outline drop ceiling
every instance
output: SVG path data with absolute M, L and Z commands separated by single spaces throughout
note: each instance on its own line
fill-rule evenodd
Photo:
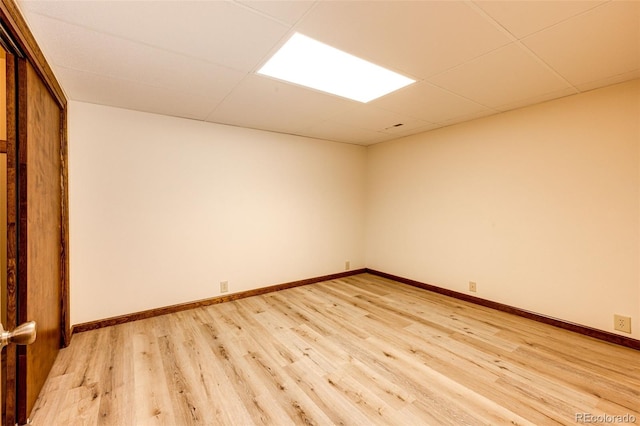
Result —
M 640 77 L 640 1 L 627 1 L 199 1 L 17 1 L 31 29 L 69 99 L 193 119 L 357 144 L 367 145 L 466 121 Z M 281 82 L 255 73 L 262 64 L 296 31 L 417 80 L 413 85 L 365 104 Z

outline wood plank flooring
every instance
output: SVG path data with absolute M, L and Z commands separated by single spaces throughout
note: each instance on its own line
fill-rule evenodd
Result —
M 580 423 L 576 415 L 626 415 L 640 423 L 640 353 L 532 321 L 432 293 L 367 274 L 305 286 L 74 335 L 70 346 L 61 351 L 32 414 L 33 425 L 461 425 L 540 425 Z

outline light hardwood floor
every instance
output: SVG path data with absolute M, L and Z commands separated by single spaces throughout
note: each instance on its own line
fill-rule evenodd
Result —
M 292 424 L 345 425 L 576 424 L 578 413 L 634 416 L 640 425 L 640 353 L 511 315 L 445 297 L 371 275 L 363 274 L 74 335 L 70 347 L 61 351 L 31 417 L 35 425 L 283 425 Z

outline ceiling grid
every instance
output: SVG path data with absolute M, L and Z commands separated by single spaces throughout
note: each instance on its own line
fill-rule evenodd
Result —
M 364 145 L 377 143 L 629 80 L 640 77 L 640 2 L 636 1 L 373 1 L 270 1 L 258 0 L 130 2 L 114 1 L 17 0 L 21 10 L 69 99 L 199 120 Z M 256 71 L 295 31 L 417 80 L 414 84 L 365 104 L 256 75 Z

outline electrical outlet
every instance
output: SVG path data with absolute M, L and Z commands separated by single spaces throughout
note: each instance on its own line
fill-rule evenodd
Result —
M 469 291 L 474 292 L 478 291 L 477 290 L 477 286 L 476 282 L 470 281 L 469 284 Z
M 624 316 L 615 314 L 614 317 L 614 329 L 618 331 L 626 332 L 627 333 L 631 333 L 631 318 L 629 317 Z
M 228 292 L 228 281 L 224 281 L 220 282 L 220 292 L 223 293 Z
M 345 261 L 345 269 L 346 271 L 350 270 L 350 261 L 346 260 L 348 261 Z

